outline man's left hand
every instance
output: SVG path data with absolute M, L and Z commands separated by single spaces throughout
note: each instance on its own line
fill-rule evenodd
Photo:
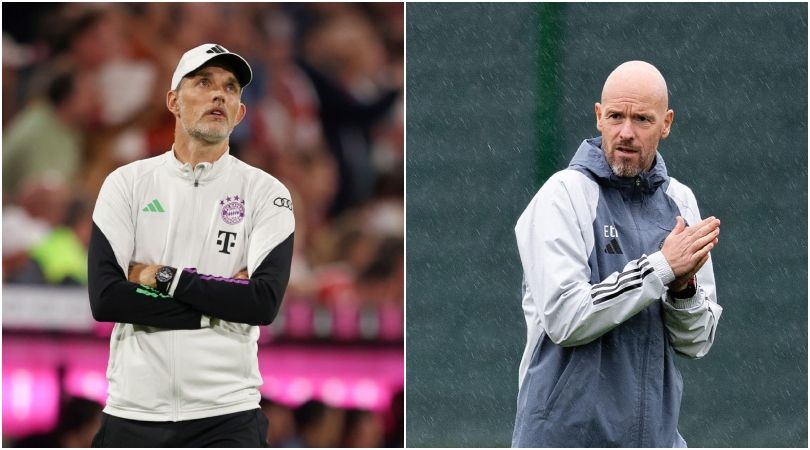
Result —
M 151 288 L 156 288 L 156 274 L 161 265 L 151 265 L 134 262 L 130 264 L 129 269 L 128 280 L 131 282 L 145 285 Z
M 152 288 L 156 288 L 156 274 L 158 270 L 162 265 L 151 265 L 134 262 L 130 264 L 129 269 L 128 280 L 132 282 L 148 286 Z M 232 278 L 239 279 L 249 279 L 247 268 L 245 268 L 233 275 Z

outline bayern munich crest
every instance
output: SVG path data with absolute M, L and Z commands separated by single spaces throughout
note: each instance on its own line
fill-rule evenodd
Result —
M 235 225 L 241 222 L 245 216 L 245 200 L 237 195 L 227 197 L 219 202 L 221 207 L 221 216 L 224 222 L 230 225 Z

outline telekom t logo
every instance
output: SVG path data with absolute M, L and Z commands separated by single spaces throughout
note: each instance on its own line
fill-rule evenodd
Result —
M 222 231 L 218 231 L 218 237 L 217 244 L 223 247 L 218 251 L 221 253 L 230 254 L 229 250 L 235 246 L 235 240 L 237 233 L 233 232 Z

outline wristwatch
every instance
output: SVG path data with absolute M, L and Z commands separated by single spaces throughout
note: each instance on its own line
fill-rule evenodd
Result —
M 157 271 L 155 276 L 156 284 L 156 289 L 164 294 L 168 294 L 168 293 L 177 270 L 175 268 L 168 266 L 161 266 Z
M 672 297 L 676 299 L 686 299 L 694 297 L 697 292 L 696 285 L 696 281 L 694 277 L 688 281 L 686 288 L 680 291 L 671 293 Z

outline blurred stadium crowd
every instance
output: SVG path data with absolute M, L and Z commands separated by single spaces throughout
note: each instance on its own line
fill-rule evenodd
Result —
M 171 76 L 182 53 L 206 42 L 218 43 L 248 59 L 254 72 L 253 83 L 242 93 L 248 114 L 230 138 L 230 153 L 280 179 L 291 191 L 296 219 L 296 245 L 288 292 L 281 311 L 299 306 L 332 310 L 392 310 L 402 311 L 404 290 L 404 166 L 404 25 L 402 4 L 348 3 L 287 4 L 269 3 L 49 3 L 3 5 L 2 185 L 3 283 L 82 287 L 87 281 L 86 255 L 95 198 L 105 177 L 118 166 L 170 150 L 173 139 L 174 119 L 164 104 Z M 330 408 L 313 400 L 294 409 L 269 401 L 264 410 L 298 426 L 298 434 L 277 437 L 267 436 L 278 445 L 353 446 L 360 443 L 398 446 L 395 415 Z M 333 440 L 317 441 L 307 433 L 306 417 L 328 418 Z M 385 432 L 376 441 L 368 439 L 383 422 Z M 401 344 L 402 323 L 392 325 Z
M 282 180 L 293 193 L 296 219 L 296 251 L 289 289 L 291 296 L 325 302 L 402 303 L 403 183 L 403 13 L 401 4 L 281 4 L 263 3 L 181 4 L 144 3 L 136 4 L 96 4 L 4 5 L 3 58 L 3 281 L 13 283 L 83 284 L 87 276 L 81 256 L 88 239 L 93 203 L 105 177 L 119 165 L 168 151 L 173 141 L 174 119 L 164 104 L 171 74 L 183 52 L 201 43 L 216 42 L 245 56 L 254 70 L 254 80 L 242 96 L 249 113 L 230 138 L 230 153 Z

